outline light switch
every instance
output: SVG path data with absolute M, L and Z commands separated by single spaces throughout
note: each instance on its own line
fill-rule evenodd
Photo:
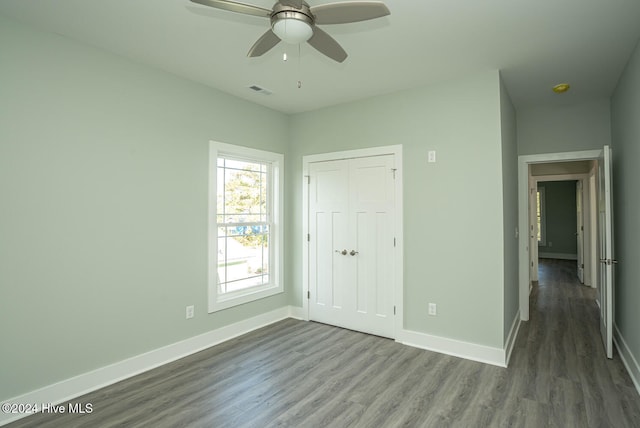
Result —
M 428 162 L 431 163 L 435 163 L 436 161 L 436 151 L 429 151 L 428 154 Z

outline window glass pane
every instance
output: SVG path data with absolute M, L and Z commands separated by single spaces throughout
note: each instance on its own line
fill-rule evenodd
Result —
M 224 184 L 224 202 L 220 201 L 219 212 L 223 212 L 227 217 L 223 220 L 226 222 L 253 222 L 266 220 L 267 182 L 266 173 L 260 172 L 260 164 L 249 164 L 250 169 L 241 170 L 225 168 L 223 176 Z
M 268 247 L 269 235 L 265 234 L 263 244 L 261 249 L 262 251 L 262 272 L 260 273 L 267 274 L 269 273 L 269 249 Z
M 220 216 L 224 214 L 225 205 L 224 201 L 225 195 L 224 188 L 225 184 L 224 179 L 224 168 L 217 168 L 217 206 L 216 211 L 218 215 L 218 219 L 220 219 Z M 220 220 L 217 221 L 220 222 Z
M 218 244 L 218 274 L 222 293 L 268 283 L 268 276 L 264 276 L 268 271 L 268 253 L 269 231 L 268 225 L 241 226 L 223 227 L 218 228 L 219 233 Z
M 260 168 L 263 163 L 231 159 L 227 158 L 225 160 L 225 167 L 230 169 L 243 170 L 247 170 L 260 171 Z
M 223 285 L 227 282 L 226 275 L 226 239 L 224 236 L 224 228 L 220 228 L 219 233 L 217 253 L 217 265 L 218 279 L 218 283 Z M 220 292 L 227 292 L 224 288 Z
M 226 292 L 231 292 L 245 289 L 258 286 L 264 285 L 264 276 L 259 275 L 254 277 L 248 278 L 227 283 L 226 286 Z

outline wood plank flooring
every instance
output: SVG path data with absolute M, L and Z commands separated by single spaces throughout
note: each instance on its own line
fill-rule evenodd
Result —
M 531 296 L 531 320 L 522 325 L 509 367 L 505 369 L 404 346 L 387 339 L 311 322 L 285 320 L 167 365 L 75 399 L 72 403 L 91 403 L 94 411 L 88 415 L 63 414 L 38 414 L 13 423 L 10 427 L 422 427 L 640 427 L 640 399 L 617 354 L 612 361 L 605 358 L 600 340 L 594 290 L 580 285 L 575 278 L 575 261 L 542 260 L 540 279 Z

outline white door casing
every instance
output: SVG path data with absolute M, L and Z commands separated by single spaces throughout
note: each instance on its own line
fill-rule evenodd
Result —
M 598 288 L 599 279 L 598 270 L 600 265 L 598 255 L 599 251 L 598 246 L 598 200 L 597 196 L 598 192 L 597 171 L 598 169 L 597 162 L 594 161 L 588 177 L 589 187 L 589 210 L 590 222 L 588 223 L 590 231 L 589 232 L 589 243 L 588 247 L 590 248 L 589 260 L 590 274 L 591 281 L 589 285 L 594 288 Z
M 520 230 L 528 230 L 530 226 L 530 166 L 534 164 L 598 159 L 602 154 L 602 150 L 591 150 L 587 151 L 552 153 L 533 155 L 523 155 L 518 157 L 518 224 Z M 529 301 L 531 274 L 531 258 L 533 249 L 530 243 L 530 235 L 521 234 L 519 240 L 519 300 L 520 316 L 522 321 L 529 321 Z M 545 176 L 544 180 L 536 179 L 536 181 L 553 181 L 556 177 Z M 571 175 L 564 175 L 561 179 L 566 180 Z M 587 178 L 588 174 L 583 177 L 576 177 L 576 179 Z M 596 250 L 592 254 L 595 259 Z M 594 279 L 593 283 L 598 282 Z
M 314 162 L 309 164 L 308 215 L 308 228 L 310 234 L 308 267 L 309 275 L 308 311 L 309 319 L 387 337 L 394 337 L 394 272 L 396 268 L 394 260 L 395 191 L 394 180 L 395 171 L 393 155 Z

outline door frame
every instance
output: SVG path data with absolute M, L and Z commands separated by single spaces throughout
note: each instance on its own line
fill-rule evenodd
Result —
M 584 228 L 583 235 L 583 258 L 586 271 L 584 275 L 586 279 L 583 283 L 591 286 L 591 266 L 596 263 L 595 253 L 598 251 L 595 246 L 592 248 L 591 234 L 593 229 L 591 226 L 595 223 L 594 228 L 597 224 L 597 220 L 595 210 L 591 212 L 590 195 L 587 191 L 591 185 L 589 178 L 589 173 L 581 173 L 577 174 L 564 174 L 552 175 L 530 176 L 530 182 L 532 187 L 537 188 L 538 183 L 562 181 L 572 181 L 581 182 L 583 187 L 583 204 L 582 219 Z M 533 249 L 531 276 L 534 280 L 538 280 L 537 275 L 539 252 L 537 245 Z M 535 206 L 529 206 L 533 218 L 535 218 Z M 531 244 L 538 243 L 532 240 Z M 585 247 L 589 247 L 588 252 Z
M 304 320 L 309 321 L 309 265 L 310 243 L 308 239 L 309 233 L 309 164 L 317 162 L 349 159 L 387 155 L 394 155 L 395 178 L 394 183 L 395 198 L 394 235 L 396 240 L 395 263 L 392 291 L 395 309 L 394 326 L 394 337 L 398 337 L 399 333 L 403 328 L 403 302 L 404 290 L 403 273 L 404 269 L 403 258 L 403 170 L 402 145 L 385 146 L 317 154 L 302 156 L 302 217 L 303 233 L 302 237 L 303 257 L 302 269 L 303 273 L 303 279 L 299 287 L 302 298 L 302 316 Z
M 518 157 L 518 204 L 519 230 L 528 232 L 519 234 L 519 304 L 521 319 L 523 322 L 529 320 L 530 310 L 529 305 L 530 283 L 530 271 L 529 266 L 530 262 L 529 247 L 529 177 L 530 165 L 541 163 L 550 163 L 571 161 L 592 160 L 598 160 L 603 153 L 603 149 L 583 151 L 552 153 L 532 155 L 523 155 Z

